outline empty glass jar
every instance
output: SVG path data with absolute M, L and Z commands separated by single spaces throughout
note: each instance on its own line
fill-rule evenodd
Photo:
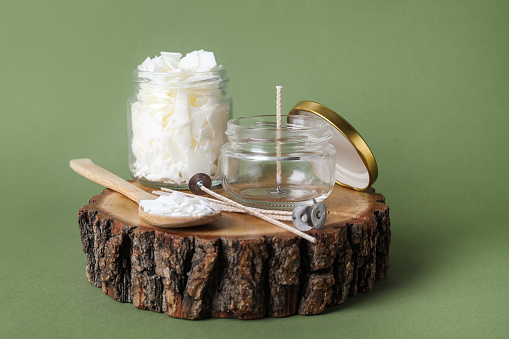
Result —
M 281 129 L 276 129 L 276 116 L 269 115 L 237 118 L 229 121 L 227 127 L 228 142 L 223 146 L 221 154 L 222 182 L 224 190 L 233 200 L 248 206 L 270 209 L 293 209 L 297 204 L 312 203 L 312 199 L 323 200 L 332 192 L 334 186 L 335 150 L 329 143 L 332 134 L 330 125 L 326 121 L 314 117 L 297 115 L 283 116 Z

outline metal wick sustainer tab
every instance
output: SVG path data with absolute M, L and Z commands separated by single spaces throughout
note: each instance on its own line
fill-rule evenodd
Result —
M 207 193 L 201 188 L 204 187 L 210 189 L 212 185 L 212 182 L 211 177 L 204 173 L 197 173 L 190 179 L 189 184 L 189 188 L 191 192 L 198 195 L 203 195 Z
M 314 227 L 320 229 L 325 225 L 327 213 L 326 207 L 323 202 L 317 202 L 314 198 L 313 200 L 314 206 L 298 205 L 294 210 L 292 214 L 292 221 L 296 228 L 302 231 L 309 231 Z

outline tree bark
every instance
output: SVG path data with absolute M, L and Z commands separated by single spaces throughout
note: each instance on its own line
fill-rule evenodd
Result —
M 340 304 L 357 293 L 370 290 L 374 282 L 383 278 L 387 272 L 391 234 L 388 207 L 383 196 L 372 191 L 358 192 L 337 186 L 326 202 L 328 213 L 326 227 L 308 232 L 318 240 L 313 244 L 266 222 L 250 216 L 223 212 L 222 219 L 212 224 L 183 229 L 157 229 L 143 222 L 137 215 L 137 205 L 121 195 L 108 189 L 95 196 L 79 212 L 79 224 L 83 248 L 88 260 L 86 271 L 89 281 L 115 300 L 132 303 L 139 308 L 162 312 L 176 318 L 195 319 L 214 317 L 225 317 L 248 319 L 267 317 L 282 317 L 298 314 L 310 315 L 321 313 L 328 306 Z

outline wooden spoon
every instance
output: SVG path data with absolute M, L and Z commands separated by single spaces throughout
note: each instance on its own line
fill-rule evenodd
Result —
M 125 196 L 138 204 L 143 200 L 156 200 L 159 196 L 151 194 L 132 184 L 101 167 L 96 165 L 89 159 L 75 159 L 70 161 L 70 167 L 79 174 L 97 183 L 113 190 Z M 212 214 L 198 217 L 171 217 L 146 213 L 140 205 L 138 211 L 139 216 L 145 221 L 154 226 L 168 228 L 178 228 L 202 225 L 216 221 L 221 218 L 221 210 Z

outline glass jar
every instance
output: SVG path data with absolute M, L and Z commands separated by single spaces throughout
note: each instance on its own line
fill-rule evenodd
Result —
M 132 177 L 145 186 L 156 187 L 166 187 L 174 189 L 188 189 L 188 181 L 195 173 L 207 173 L 212 179 L 214 187 L 221 185 L 220 156 L 221 148 L 226 141 L 225 133 L 227 122 L 231 117 L 231 99 L 224 90 L 229 81 L 224 70 L 203 72 L 167 72 L 161 73 L 142 71 L 135 69 L 134 76 L 135 90 L 128 109 L 129 149 L 129 162 Z
M 313 198 L 321 202 L 332 192 L 334 186 L 335 148 L 328 142 L 332 135 L 330 126 L 326 121 L 310 116 L 291 115 L 282 117 L 282 129 L 276 129 L 276 116 L 258 116 L 237 118 L 229 121 L 226 133 L 229 141 L 223 146 L 221 156 L 223 189 L 233 200 L 248 206 L 270 209 L 291 209 L 302 203 L 312 203 Z

